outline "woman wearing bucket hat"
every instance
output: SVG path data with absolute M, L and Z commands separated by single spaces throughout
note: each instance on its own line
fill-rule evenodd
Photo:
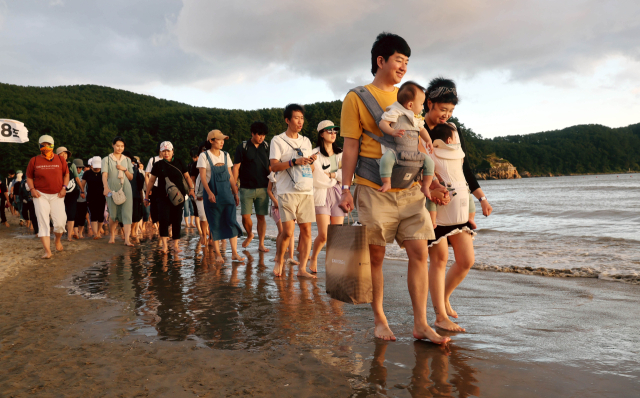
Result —
M 104 186 L 101 173 L 102 164 L 102 160 L 99 156 L 95 156 L 89 160 L 89 162 L 91 169 L 85 172 L 82 178 L 85 183 L 85 188 L 87 199 L 87 205 L 90 216 L 90 222 L 93 233 L 93 239 L 97 240 L 102 238 L 102 224 L 104 221 L 104 211 L 106 200 L 105 196 L 103 194 Z
M 342 150 L 336 143 L 339 127 L 329 120 L 324 120 L 318 124 L 317 146 L 312 152 L 317 155 L 318 162 L 313 172 L 315 210 L 318 233 L 313 245 L 313 251 L 309 268 L 311 273 L 317 273 L 317 264 L 318 256 L 327 240 L 327 233 L 329 224 L 335 224 L 342 225 L 345 214 L 339 206 L 341 200 L 342 162 Z
M 80 178 L 76 165 L 70 161 L 71 153 L 66 147 L 58 147 L 55 153 L 66 161 L 70 176 L 66 194 L 64 199 L 65 207 L 65 211 L 67 218 L 67 223 L 66 228 L 68 241 L 71 241 L 74 234 L 74 227 L 77 209 L 77 201 L 80 195 Z
M 44 135 L 39 138 L 40 150 L 41 154 L 32 158 L 29 163 L 27 170 L 27 182 L 32 196 L 39 228 L 39 235 L 46 253 L 41 257 L 46 259 L 51 258 L 52 254 L 50 248 L 50 233 L 49 220 L 53 222 L 56 250 L 63 251 L 61 237 L 64 232 L 67 219 L 64 206 L 64 199 L 69 181 L 69 170 L 65 159 L 53 153 L 54 141 L 50 135 Z
M 189 194 L 193 194 L 194 189 L 186 167 L 181 160 L 174 158 L 173 146 L 171 142 L 166 141 L 161 143 L 160 148 L 162 159 L 154 163 L 148 183 L 145 205 L 149 206 L 149 197 L 151 189 L 154 185 L 156 180 L 158 181 L 157 192 L 159 194 L 154 193 L 154 201 L 158 200 L 158 217 L 161 243 L 163 253 L 168 253 L 169 225 L 172 227 L 172 247 L 176 253 L 181 251 L 178 245 L 180 237 L 182 216 L 184 201 L 174 204 L 168 195 L 175 187 L 183 197 Z
M 115 232 L 119 222 L 123 223 L 125 246 L 134 246 L 130 241 L 131 228 L 133 211 L 133 200 L 131 183 L 130 182 L 133 178 L 133 166 L 130 159 L 122 154 L 125 148 L 125 142 L 122 137 L 118 136 L 112 141 L 113 153 L 102 159 L 102 178 L 104 189 L 103 194 L 106 198 L 110 219 L 109 225 L 110 237 L 109 243 L 115 243 Z M 124 195 L 124 201 L 122 201 L 122 195 Z M 119 198 L 118 203 L 115 201 Z
M 219 130 L 213 130 L 208 133 L 207 139 L 212 147 L 199 155 L 197 166 L 199 170 L 203 189 L 203 202 L 210 233 L 210 239 L 214 241 L 214 249 L 216 253 L 216 262 L 223 261 L 220 250 L 218 241 L 228 239 L 230 240 L 232 251 L 232 260 L 242 262 L 246 259 L 237 253 L 237 237 L 242 235 L 241 229 L 237 221 L 236 212 L 236 207 L 239 203 L 238 189 L 232 171 L 233 164 L 228 153 L 222 150 L 224 143 L 229 137 L 225 135 Z

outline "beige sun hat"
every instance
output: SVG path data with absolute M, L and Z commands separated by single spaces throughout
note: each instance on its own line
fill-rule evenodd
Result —
M 207 140 L 208 141 L 212 139 L 222 139 L 226 140 L 230 138 L 229 137 L 223 134 L 220 130 L 216 129 L 214 129 L 208 133 Z
M 58 147 L 56 150 L 56 154 L 59 155 L 64 152 L 67 152 L 69 157 L 71 156 L 71 152 L 65 147 Z

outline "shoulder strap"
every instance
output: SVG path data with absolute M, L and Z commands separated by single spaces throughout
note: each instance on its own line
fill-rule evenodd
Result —
M 242 142 L 243 149 L 246 150 L 247 148 L 247 142 L 246 140 Z
M 358 86 L 358 87 L 351 89 L 350 92 L 354 92 L 363 102 L 369 112 L 374 119 L 377 126 L 382 119 L 382 115 L 384 111 L 379 104 L 373 95 L 363 86 Z

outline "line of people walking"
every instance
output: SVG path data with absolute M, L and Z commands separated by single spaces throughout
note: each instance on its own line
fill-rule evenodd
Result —
M 187 227 L 197 227 L 201 245 L 213 246 L 216 262 L 224 262 L 221 251 L 228 240 L 232 250 L 231 261 L 244 262 L 237 250 L 238 238 L 243 235 L 235 210 L 239 206 L 246 237 L 240 246 L 247 248 L 254 238 L 252 214 L 256 215 L 258 251 L 269 252 L 265 242 L 269 214 L 278 228 L 273 276 L 282 277 L 286 265 L 298 266 L 297 277 L 316 278 L 319 254 L 326 243 L 329 224 L 342 224 L 347 213 L 357 209 L 359 222 L 367 226 L 373 290 L 374 335 L 383 340 L 395 340 L 383 309 L 383 264 L 386 245 L 395 241 L 406 250 L 409 259 L 407 280 L 414 313 L 414 337 L 442 344 L 450 341 L 429 326 L 426 317 L 427 296 L 430 292 L 436 315 L 435 327 L 451 331 L 465 331 L 450 319 L 459 317 L 449 299 L 466 276 L 474 261 L 475 198 L 481 203 L 483 215 L 489 216 L 493 210 L 474 176 L 465 155 L 464 137 L 449 120 L 459 100 L 454 81 L 437 77 L 425 88 L 412 81 L 397 87 L 406 72 L 411 51 L 403 37 L 384 32 L 377 37 L 371 50 L 372 84 L 351 89 L 343 101 L 340 127 L 328 119 L 318 123 L 315 149 L 309 138 L 301 135 L 305 120 L 305 108 L 297 104 L 287 104 L 282 115 L 287 128 L 267 143 L 267 124 L 256 121 L 250 127 L 251 138 L 237 145 L 234 158 L 223 148 L 229 137 L 216 128 L 208 133 L 206 141 L 190 150 L 191 162 L 187 165 L 175 157 L 173 143 L 162 141 L 145 168 L 138 158 L 127 152 L 125 140 L 119 136 L 112 141 L 113 152 L 105 157 L 93 157 L 86 168 L 80 158 L 71 162 L 71 152 L 63 146 L 54 150 L 54 138 L 46 134 L 39 138 L 40 154 L 29 161 L 25 178 L 19 170 L 0 183 L 3 224 L 5 202 L 12 212 L 20 208 L 24 222 L 31 224 L 43 243 L 44 258 L 51 258 L 50 230 L 55 234 L 55 250 L 62 250 L 62 233 L 82 237 L 85 219 L 89 219 L 94 240 L 102 238 L 102 224 L 108 219 L 109 243 L 114 243 L 118 226 L 122 228 L 124 244 L 131 247 L 147 219 L 158 225 L 161 252 L 178 251 L 183 216 Z M 452 247 L 456 259 L 447 272 L 448 246 Z M 339 131 L 345 143 L 342 149 L 335 143 Z M 317 225 L 317 237 L 312 243 L 313 222 Z M 294 239 L 296 223 L 299 231 L 297 247 Z

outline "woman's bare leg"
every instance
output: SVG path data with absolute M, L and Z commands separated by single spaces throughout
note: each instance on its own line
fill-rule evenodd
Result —
M 130 238 L 132 226 L 131 224 L 126 224 L 123 226 L 124 234 L 124 240 L 125 240 L 124 244 L 127 246 L 134 246 L 130 241 L 129 237 Z
M 444 295 L 446 311 L 448 315 L 457 318 L 457 314 L 451 307 L 449 299 L 451 295 L 460 283 L 464 280 L 475 261 L 474 251 L 472 237 L 467 233 L 464 232 L 448 237 L 454 252 L 455 261 L 446 274 Z
M 232 261 L 243 262 L 244 262 L 245 258 L 245 257 L 240 256 L 237 252 L 237 237 L 234 237 L 229 239 L 231 245 L 232 253 Z
M 118 226 L 118 222 L 116 221 L 110 221 L 109 224 L 110 239 L 109 239 L 108 243 L 115 243 L 115 238 L 116 230 Z
M 429 248 L 429 256 L 430 260 L 429 269 L 429 285 L 431 300 L 435 311 L 436 317 L 435 326 L 450 331 L 465 331 L 460 327 L 449 319 L 446 311 L 445 298 L 445 282 L 446 266 L 448 259 L 448 245 L 447 238 L 442 238 L 439 243 Z

